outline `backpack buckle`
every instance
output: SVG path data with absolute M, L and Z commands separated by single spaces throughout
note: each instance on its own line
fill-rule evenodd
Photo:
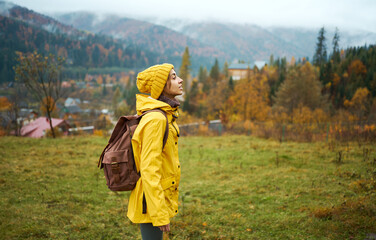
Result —
M 112 157 L 111 160 L 111 169 L 113 173 L 118 173 L 120 169 L 119 166 L 118 162 L 116 162 L 116 157 Z

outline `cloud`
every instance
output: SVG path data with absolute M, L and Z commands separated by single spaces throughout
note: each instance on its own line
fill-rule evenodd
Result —
M 61 1 L 39 0 L 15 0 L 14 3 L 27 7 L 35 11 L 47 12 L 68 11 L 89 11 L 103 13 L 113 13 L 135 17 L 140 16 L 144 17 L 173 18 L 177 18 L 199 20 L 218 20 L 242 23 L 251 23 L 263 26 L 270 26 L 274 25 L 283 26 L 291 26 L 312 27 L 317 28 L 323 26 L 337 26 L 342 29 L 346 28 L 361 29 L 376 32 L 376 1 L 372 0 L 344 0 L 340 1 L 334 0 L 286 0 L 282 1 L 268 0 L 249 1 L 245 0 L 233 0 L 229 1 L 217 0 L 182 0 L 178 1 L 168 0 L 159 1 L 149 0 L 112 0 L 108 1 L 90 0 L 69 0 Z

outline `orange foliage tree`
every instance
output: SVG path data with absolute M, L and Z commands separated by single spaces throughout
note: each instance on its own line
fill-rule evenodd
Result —
M 348 72 L 350 76 L 352 74 L 359 75 L 365 75 L 367 73 L 366 66 L 360 60 L 356 59 L 357 60 L 353 60 L 348 68 Z
M 367 111 L 369 106 L 367 105 L 369 102 L 368 98 L 370 94 L 369 90 L 366 88 L 358 88 L 353 96 L 351 100 L 345 100 L 344 102 L 344 106 L 349 109 L 350 112 L 356 116 L 358 120 L 362 120 L 364 117 Z
M 9 109 L 11 106 L 12 105 L 7 98 L 8 97 L 0 97 L 0 111 L 4 111 Z
M 57 117 L 57 108 L 55 102 L 55 100 L 50 96 L 46 96 L 48 97 L 43 98 L 42 103 L 40 107 L 40 110 L 42 115 L 48 115 L 48 112 L 50 112 L 51 116 Z M 47 109 L 48 108 L 50 109 Z
M 52 111 L 50 110 L 55 108 L 55 104 L 59 98 L 60 99 L 63 94 L 61 87 L 61 78 L 60 71 L 65 59 L 55 56 L 51 54 L 44 56 L 36 52 L 25 55 L 20 54 L 17 60 L 18 64 L 15 68 L 15 80 L 25 85 L 27 89 L 33 93 L 36 98 L 40 101 L 41 105 L 45 105 L 47 116 L 49 120 L 52 135 L 55 139 L 55 133 L 52 124 L 51 117 Z
M 251 74 L 249 79 L 243 79 L 238 81 L 235 85 L 234 91 L 229 100 L 231 102 L 231 106 L 232 112 L 230 113 L 236 117 L 232 118 L 239 120 L 241 119 L 245 121 L 247 120 L 256 121 L 265 121 L 270 111 L 269 100 L 269 91 L 268 79 L 265 72 L 255 72 Z
M 290 69 L 287 74 L 286 79 L 282 84 L 276 94 L 276 105 L 284 107 L 288 110 L 289 113 L 292 113 L 294 109 L 300 106 L 307 106 L 312 110 L 318 108 L 322 106 L 324 102 L 321 92 L 322 87 L 318 77 L 318 70 L 307 61 L 304 65 L 296 67 Z

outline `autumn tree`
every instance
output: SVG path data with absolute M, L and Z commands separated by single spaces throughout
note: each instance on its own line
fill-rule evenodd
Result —
M 18 105 L 9 101 L 7 97 L 0 97 L 0 113 L 2 112 L 7 113 L 8 117 L 8 121 L 6 126 L 7 130 L 14 129 L 15 131 L 15 135 L 18 136 L 20 135 L 20 127 L 19 127 L 17 119 L 19 115 L 19 109 Z M 4 134 L 3 130 L 0 125 L 0 137 Z M 4 116 L 1 116 L 2 115 L 1 113 L 0 119 L 6 120 Z
M 209 92 L 207 96 L 205 108 L 206 109 L 205 116 L 204 115 L 205 120 L 209 120 L 218 119 L 220 116 L 221 111 L 224 110 L 226 101 L 227 101 L 227 94 L 226 92 L 228 91 L 227 82 L 223 81 L 219 81 L 216 85 L 216 87 L 212 87 Z
M 24 85 L 19 83 L 15 82 L 7 90 L 8 96 L 9 97 L 4 99 L 10 100 L 9 101 L 9 105 L 8 105 L 6 110 L 8 117 L 10 121 L 8 124 L 8 130 L 13 130 L 16 136 L 20 136 L 21 135 L 21 131 L 20 131 L 23 125 L 23 121 L 19 121 L 21 106 L 29 102 L 30 96 L 28 96 L 27 91 Z M 1 108 L 0 106 L 0 110 L 1 112 Z
M 344 106 L 349 109 L 352 114 L 356 116 L 358 120 L 363 120 L 363 119 L 367 114 L 369 106 L 368 106 L 370 101 L 368 100 L 370 93 L 368 89 L 366 88 L 358 88 L 353 96 L 351 100 L 345 100 L 344 102 Z
M 17 60 L 19 64 L 15 66 L 16 81 L 25 85 L 28 90 L 32 93 L 46 110 L 46 112 L 53 138 L 56 137 L 52 124 L 51 109 L 55 109 L 55 103 L 61 98 L 63 93 L 61 89 L 61 78 L 60 71 L 65 59 L 55 56 L 51 54 L 44 56 L 36 52 L 25 55 L 20 54 Z
M 189 49 L 187 45 L 183 54 L 181 65 L 179 71 L 179 77 L 183 79 L 183 88 L 185 91 L 189 90 L 187 88 L 188 84 L 187 83 L 189 79 L 191 62 L 190 60 Z
M 131 114 L 131 110 L 129 106 L 128 105 L 124 99 L 122 102 L 121 100 L 121 102 L 117 104 L 116 109 L 114 111 L 114 116 L 115 118 L 119 118 L 124 115 Z
M 11 107 L 12 103 L 10 102 L 9 101 L 7 97 L 1 96 L 0 99 L 0 111 L 4 111 L 9 109 Z
M 41 115 L 48 115 L 48 112 L 50 112 L 51 117 L 56 117 L 58 116 L 56 104 L 54 103 L 54 99 L 51 98 L 53 97 L 45 97 L 42 102 L 42 103 L 40 107 L 40 111 Z M 49 109 L 46 108 L 49 107 Z
M 197 79 L 195 78 L 193 79 L 192 84 L 190 90 L 187 95 L 189 99 L 189 103 L 184 102 L 183 109 L 185 111 L 198 117 L 206 116 L 206 109 L 207 103 L 206 99 L 211 89 L 209 81 L 208 82 L 209 77 L 208 77 L 206 68 L 200 66 Z
M 366 75 L 367 71 L 366 67 L 361 60 L 356 59 L 351 62 L 348 68 L 348 73 L 351 77 L 351 75 L 355 76 L 359 76 L 364 77 Z
M 262 121 L 266 120 L 268 114 L 270 110 L 269 103 L 269 94 L 270 90 L 266 74 L 262 72 L 257 72 L 251 75 L 249 80 L 247 79 L 242 79 L 238 81 L 235 85 L 234 90 L 229 99 L 230 104 L 232 112 L 228 112 L 227 114 L 238 120 Z
M 324 100 L 321 94 L 321 83 L 318 78 L 318 74 L 316 68 L 307 62 L 300 67 L 290 68 L 287 74 L 286 79 L 281 85 L 276 94 L 275 102 L 276 106 L 281 106 L 287 109 L 290 114 L 292 113 L 295 108 L 302 106 L 306 106 L 313 110 L 316 108 L 321 107 L 324 101 Z

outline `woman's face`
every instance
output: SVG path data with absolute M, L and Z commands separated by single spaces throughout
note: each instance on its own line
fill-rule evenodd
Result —
M 166 97 L 173 98 L 179 95 L 182 95 L 183 91 L 183 85 L 182 87 L 183 80 L 179 77 L 177 75 L 174 69 L 173 68 L 170 72 L 169 77 L 163 91 L 163 93 Z

